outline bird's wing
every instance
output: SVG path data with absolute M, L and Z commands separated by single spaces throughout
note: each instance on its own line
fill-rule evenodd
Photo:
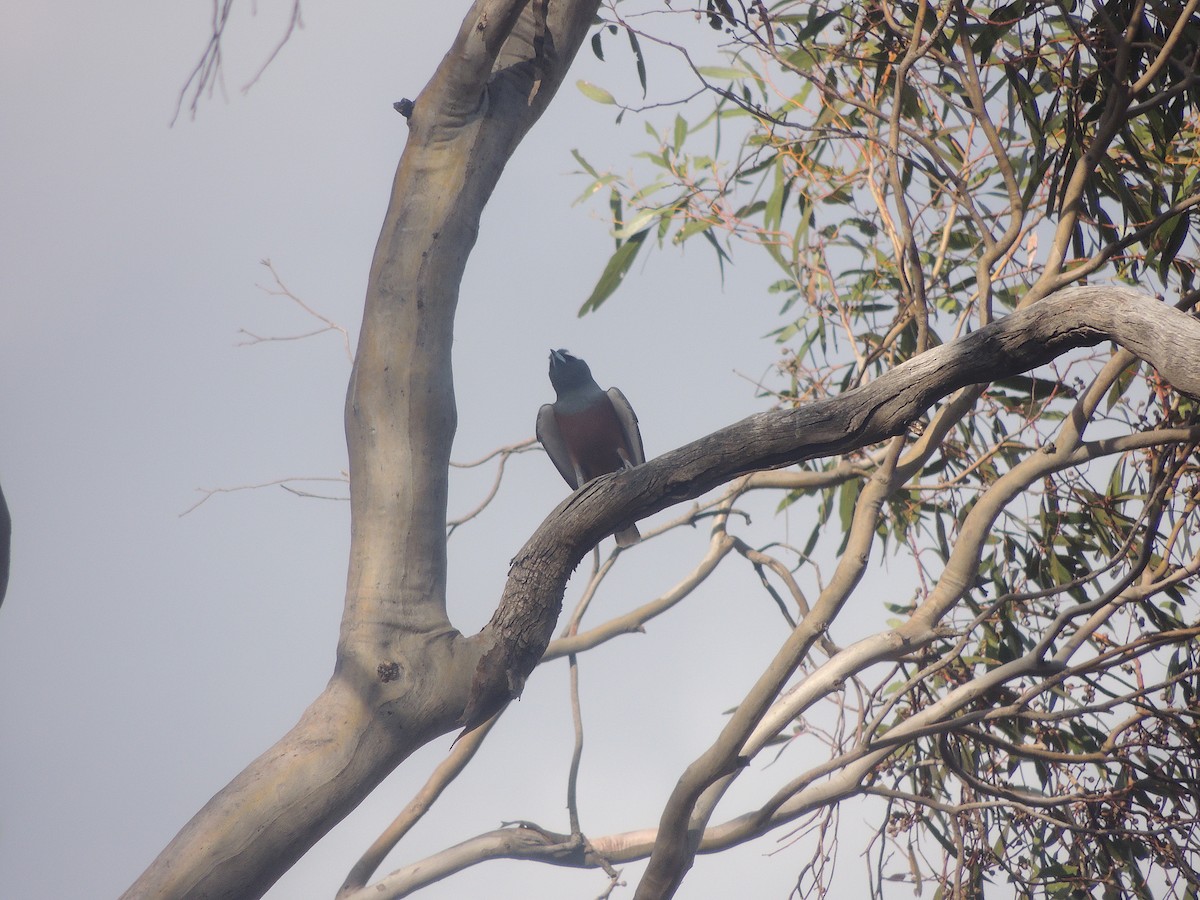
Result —
M 645 455 L 637 417 L 628 401 L 620 390 L 612 386 L 607 393 L 620 424 L 626 441 L 633 453 L 632 463 L 637 466 L 645 462 Z
M 577 479 L 566 444 L 559 428 L 552 404 L 544 404 L 538 411 L 535 432 L 537 438 L 564 479 L 573 490 L 578 488 Z

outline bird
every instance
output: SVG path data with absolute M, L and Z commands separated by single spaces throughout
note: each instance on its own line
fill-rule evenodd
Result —
M 556 402 L 541 405 L 536 422 L 536 436 L 561 475 L 572 489 L 576 490 L 597 477 L 645 463 L 645 456 L 637 416 L 623 393 L 615 387 L 604 390 L 599 387 L 585 361 L 560 348 L 549 353 L 549 377 L 557 396 Z M 619 548 L 626 548 L 638 542 L 642 536 L 634 523 L 613 533 Z

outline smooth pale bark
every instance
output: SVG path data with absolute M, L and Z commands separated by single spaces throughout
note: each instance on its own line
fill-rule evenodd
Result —
M 552 98 L 587 31 L 597 2 L 481 2 L 471 10 L 443 64 L 417 100 L 371 271 L 360 342 L 345 409 L 351 480 L 352 544 L 336 668 L 329 684 L 288 734 L 242 772 L 192 819 L 125 896 L 129 897 L 251 897 L 259 895 L 416 748 L 461 724 L 476 725 L 516 693 L 547 647 L 569 575 L 585 553 L 619 524 L 692 498 L 740 474 L 853 450 L 901 432 L 934 402 L 959 387 L 1029 370 L 1071 349 L 1113 339 L 1156 366 L 1176 387 L 1200 395 L 1200 326 L 1188 316 L 1127 288 L 1071 288 L 954 343 L 934 349 L 856 391 L 802 408 L 758 414 L 626 473 L 595 481 L 560 505 L 518 555 L 495 616 L 480 634 L 466 639 L 451 626 L 445 611 L 445 511 L 449 452 L 456 422 L 449 354 L 458 286 L 478 228 L 480 213 L 513 149 Z M 688 812 L 706 785 L 684 781 L 675 792 L 638 897 L 669 897 L 691 863 L 685 832 Z
M 445 609 L 447 472 L 456 419 L 450 363 L 454 314 L 461 275 L 477 233 L 480 215 L 512 150 L 551 100 L 594 17 L 598 3 L 558 0 L 554 4 L 480 1 L 473 6 L 434 78 L 414 103 L 409 132 L 371 269 L 359 346 L 347 398 L 345 419 L 350 462 L 352 537 L 346 596 L 335 670 L 330 682 L 290 732 L 249 766 L 198 812 L 124 896 L 131 898 L 258 897 L 417 747 L 452 729 L 461 718 L 479 650 L 450 626 Z

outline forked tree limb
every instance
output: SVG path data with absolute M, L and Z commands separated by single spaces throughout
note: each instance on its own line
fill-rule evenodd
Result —
M 477 234 L 482 211 L 513 150 L 553 97 L 594 19 L 598 0 L 476 0 L 433 78 L 413 103 L 407 144 L 400 160 L 369 276 L 362 329 L 345 408 L 351 496 L 351 544 L 344 609 L 334 674 L 291 731 L 249 765 L 197 813 L 126 893 L 127 898 L 259 897 L 412 751 L 453 728 L 462 713 L 478 652 L 451 626 L 446 611 L 446 506 L 449 454 L 457 422 L 450 364 L 454 317 L 462 274 Z

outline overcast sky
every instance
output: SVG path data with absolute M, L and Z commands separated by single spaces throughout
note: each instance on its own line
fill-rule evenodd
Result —
M 0 2 L 0 474 L 14 518 L 12 578 L 0 618 L 0 897 L 114 897 L 128 886 L 197 809 L 290 726 L 330 676 L 345 579 L 349 508 L 343 501 L 300 499 L 277 487 L 218 494 L 185 517 L 200 488 L 234 488 L 292 476 L 335 477 L 346 467 L 341 409 L 350 365 L 337 335 L 240 347 L 240 330 L 282 337 L 314 328 L 294 306 L 263 291 L 266 257 L 294 293 L 357 336 L 367 271 L 406 128 L 391 102 L 418 94 L 444 52 L 467 4 L 403 2 L 305 3 L 301 29 L 248 93 L 242 92 L 282 32 L 292 0 L 244 2 L 227 32 L 224 89 L 170 126 L 178 94 L 208 39 L 210 2 Z M 488 208 L 462 290 L 455 345 L 459 461 L 532 436 L 537 406 L 553 397 L 546 375 L 547 350 L 565 346 L 588 360 L 602 385 L 618 384 L 638 411 L 650 457 L 762 408 L 754 387 L 778 353 L 763 336 L 779 323 L 768 272 L 745 263 L 722 286 L 711 256 L 699 246 L 653 256 L 595 317 L 575 317 L 613 247 L 598 207 L 570 205 L 586 185 L 569 151 L 578 147 L 598 166 L 624 171 L 633 152 L 647 148 L 644 124 L 582 97 L 575 78 L 628 89 L 633 73 L 625 55 L 600 64 L 586 48 L 550 112 L 525 140 Z M 733 563 L 687 608 L 583 658 L 582 675 L 588 730 L 580 797 L 584 831 L 599 834 L 651 826 L 682 768 L 704 748 L 785 631 L 747 566 Z M 567 831 L 564 792 L 571 747 L 564 663 L 538 671 L 470 769 L 388 861 L 391 868 L 516 818 Z M 451 540 L 450 607 L 456 626 L 473 633 L 491 616 L 511 557 L 566 489 L 540 452 L 516 458 L 497 504 Z M 422 749 L 274 888 L 274 898 L 330 898 L 355 860 L 445 755 L 451 736 Z M 682 897 L 785 896 L 808 855 L 767 841 L 696 865 Z M 488 863 L 421 894 L 430 897 L 594 897 L 604 876 L 523 863 Z M 645 602 L 685 575 L 707 539 L 700 529 L 626 554 L 595 615 Z M 490 484 L 491 470 L 455 482 L 451 515 L 472 508 Z M 767 507 L 757 524 L 777 532 L 790 524 Z M 843 859 L 847 884 L 862 876 L 861 860 Z M 309 485 L 316 492 L 345 496 L 337 482 Z

